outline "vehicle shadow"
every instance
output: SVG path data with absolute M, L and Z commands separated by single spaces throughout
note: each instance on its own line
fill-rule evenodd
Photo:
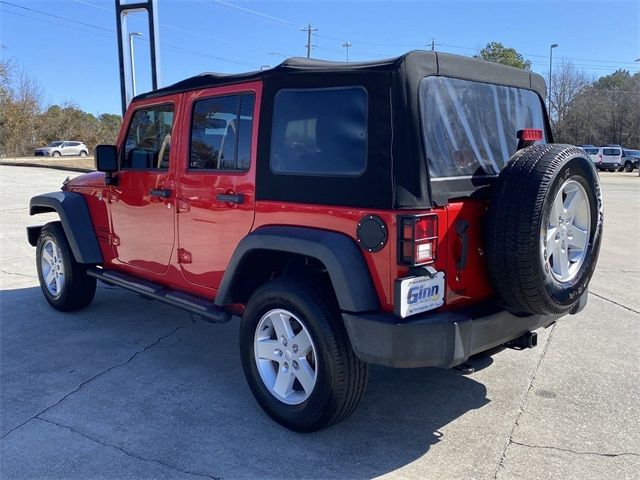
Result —
M 237 320 L 220 326 L 192 320 L 185 313 L 112 287 L 100 287 L 93 306 L 72 314 L 57 313 L 46 304 L 38 287 L 1 291 L 0 304 L 2 334 L 0 376 L 3 392 L 11 391 L 12 402 L 3 400 L 3 425 L 15 425 L 75 389 L 82 382 L 107 369 L 43 416 L 97 441 L 118 446 L 141 458 L 156 460 L 182 470 L 221 478 L 367 478 L 391 472 L 421 458 L 431 446 L 443 440 L 442 429 L 454 420 L 488 403 L 485 386 L 452 370 L 371 368 L 366 394 L 356 412 L 342 423 L 315 434 L 296 434 L 281 427 L 264 414 L 253 399 L 243 377 L 239 356 Z M 38 442 L 28 448 L 31 461 L 37 463 Z M 60 456 L 72 454 L 73 448 L 66 444 Z M 83 475 L 96 475 L 88 466 Z M 64 477 L 70 473 L 63 471 L 51 472 Z M 23 351 L 29 351 L 29 361 L 24 361 Z M 41 382 L 55 376 L 56 382 Z M 142 352 L 127 361 L 133 352 Z

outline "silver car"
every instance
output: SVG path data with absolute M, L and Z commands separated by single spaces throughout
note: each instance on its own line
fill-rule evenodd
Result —
M 76 141 L 55 141 L 50 143 L 45 147 L 36 149 L 34 153 L 35 156 L 50 156 L 54 157 L 65 156 L 75 156 L 86 157 L 88 154 L 88 148 L 84 143 Z

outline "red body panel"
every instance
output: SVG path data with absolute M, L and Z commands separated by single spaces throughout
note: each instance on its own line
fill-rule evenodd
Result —
M 492 295 L 486 275 L 482 249 L 482 221 L 486 208 L 486 203 L 469 199 L 432 210 L 408 211 L 378 210 L 255 200 L 255 189 L 257 146 L 262 87 L 260 82 L 206 89 L 137 102 L 128 109 L 117 144 L 122 148 L 128 125 L 136 108 L 170 102 L 176 103 L 169 169 L 164 171 L 154 170 L 122 170 L 117 173 L 118 183 L 116 187 L 105 186 L 103 174 L 95 173 L 78 177 L 69 184 L 68 190 L 81 192 L 86 196 L 105 262 L 105 268 L 123 271 L 173 288 L 208 298 L 213 298 L 232 255 L 240 240 L 251 231 L 266 225 L 308 226 L 342 233 L 356 240 L 357 223 L 366 215 L 375 214 L 384 220 L 390 234 L 386 246 L 374 253 L 362 250 L 383 311 L 393 312 L 395 280 L 408 275 L 409 267 L 398 264 L 397 217 L 401 215 L 432 213 L 438 215 L 438 242 L 435 269 L 445 272 L 446 284 L 445 309 L 462 307 L 479 301 Z M 254 110 L 250 169 L 246 172 L 188 171 L 192 102 L 203 98 L 251 91 L 256 97 Z M 458 219 L 469 222 L 466 265 L 462 270 L 457 267 L 462 252 L 462 243 L 455 226 Z M 218 194 L 243 194 L 243 204 L 227 204 L 216 199 Z M 148 191 L 159 188 L 171 189 L 172 194 L 169 198 L 151 197 Z
M 446 245 L 446 304 L 450 307 L 462 307 L 489 298 L 493 293 L 487 278 L 483 244 L 482 223 L 486 213 L 487 203 L 480 201 L 467 199 L 462 202 L 450 203 L 447 207 L 447 217 L 448 221 L 444 241 Z M 467 253 L 466 264 L 462 270 L 457 267 L 462 255 L 463 242 L 461 238 L 456 232 L 456 224 L 459 220 L 468 222 L 469 227 L 466 233 L 467 237 Z
M 188 167 L 190 132 L 188 128 L 180 130 L 185 148 L 178 162 L 178 242 L 184 256 L 191 263 L 181 263 L 180 266 L 186 280 L 201 287 L 218 288 L 225 270 L 238 243 L 250 232 L 254 217 L 255 189 L 255 163 L 259 122 L 259 111 L 262 85 L 259 81 L 238 86 L 228 86 L 185 93 L 183 108 L 185 115 L 190 115 L 195 101 L 215 96 L 251 92 L 255 93 L 252 134 L 251 162 L 250 169 L 246 172 L 222 171 L 190 171 Z M 220 194 L 241 194 L 244 199 L 241 204 L 225 203 L 215 199 Z

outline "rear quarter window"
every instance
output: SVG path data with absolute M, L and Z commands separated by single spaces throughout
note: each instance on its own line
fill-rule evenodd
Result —
M 428 76 L 421 81 L 419 89 L 420 110 L 426 156 L 431 177 L 450 177 L 478 175 L 493 175 L 499 173 L 509 159 L 517 150 L 517 131 L 525 128 L 541 129 L 543 133 L 543 140 L 536 143 L 546 143 L 546 127 L 541 100 L 535 92 L 524 89 L 438 76 Z
M 367 160 L 367 122 L 368 104 L 367 92 L 362 86 L 321 89 L 284 89 L 279 91 L 275 97 L 270 152 L 270 165 L 272 173 L 279 174 L 314 176 L 359 176 L 365 171 Z

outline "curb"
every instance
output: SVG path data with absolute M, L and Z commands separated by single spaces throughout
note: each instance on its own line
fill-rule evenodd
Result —
M 94 169 L 90 169 L 79 167 L 62 166 L 50 165 L 46 165 L 29 163 L 11 162 L 0 162 L 0 166 L 14 166 L 25 167 L 40 168 L 53 169 L 65 171 L 70 171 L 74 172 L 87 173 L 94 172 Z

